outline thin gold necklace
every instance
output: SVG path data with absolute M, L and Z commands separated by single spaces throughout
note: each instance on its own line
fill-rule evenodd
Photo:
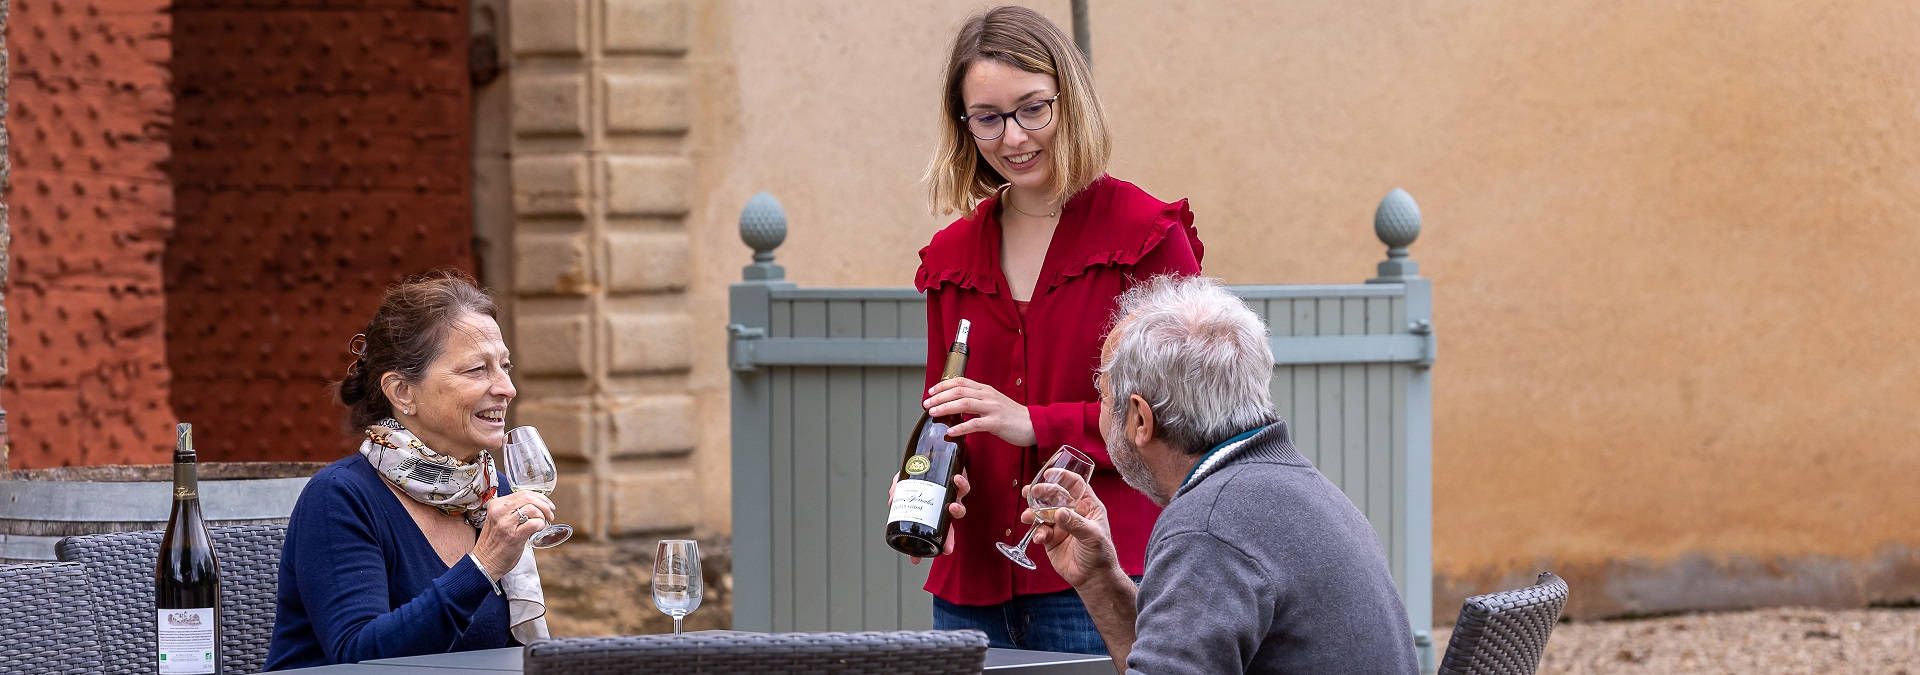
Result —
M 1048 213 L 1034 213 L 1019 208 L 1013 201 L 1011 189 L 1009 188 L 1003 192 L 1004 197 L 1003 201 L 1010 207 L 1020 213 L 1031 217 L 1040 218 L 1048 218 L 1057 217 L 1060 212 L 1057 208 Z

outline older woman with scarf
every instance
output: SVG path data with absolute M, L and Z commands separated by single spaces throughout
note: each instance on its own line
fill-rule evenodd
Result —
M 514 492 L 492 465 L 491 453 L 504 445 L 504 415 L 516 392 L 510 377 L 511 363 L 491 299 L 462 276 L 442 273 L 391 287 L 365 331 L 349 343 L 354 359 L 337 390 L 359 444 L 358 451 L 316 473 L 300 496 L 291 517 L 281 561 L 277 615 L 266 671 L 422 654 L 509 647 L 546 636 L 544 599 L 528 539 L 553 520 L 554 505 L 541 493 Z

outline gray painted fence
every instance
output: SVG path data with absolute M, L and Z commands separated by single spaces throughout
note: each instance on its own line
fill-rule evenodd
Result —
M 909 427 L 917 417 L 926 351 L 924 298 L 912 289 L 808 289 L 786 281 L 772 255 L 787 233 L 784 213 L 764 192 L 751 200 L 740 217 L 741 236 L 756 254 L 730 292 L 729 356 L 732 378 L 734 628 L 787 631 L 906 629 L 930 627 L 931 597 L 920 589 L 926 573 L 883 544 L 884 492 L 897 467 Z M 1397 189 L 1382 200 L 1375 218 L 1376 235 L 1390 247 L 1376 277 L 1358 285 L 1236 285 L 1234 291 L 1268 322 L 1277 363 L 1272 386 L 1276 406 L 1292 427 L 1297 445 L 1364 512 L 1381 536 L 1429 671 L 1431 662 L 1431 397 L 1429 369 L 1435 357 L 1430 284 L 1406 253 L 1421 227 L 1416 204 Z

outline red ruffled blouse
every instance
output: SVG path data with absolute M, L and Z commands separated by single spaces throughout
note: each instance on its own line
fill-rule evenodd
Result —
M 1038 545 L 1029 551 L 1040 569 L 1030 572 L 1008 562 L 991 544 L 996 541 L 1016 542 L 1028 527 L 1018 521 L 1025 504 L 1018 491 L 1060 444 L 1073 445 L 1097 461 L 1092 483 L 1108 509 L 1120 561 L 1128 575 L 1142 575 L 1145 547 L 1160 508 L 1125 483 L 1114 468 L 1099 431 L 1100 415 L 1094 380 L 1103 340 L 1118 297 L 1135 283 L 1163 273 L 1199 274 L 1202 249 L 1186 200 L 1164 203 L 1132 184 L 1104 175 L 1064 204 L 1029 305 L 1019 309 L 1009 293 L 1001 262 L 1002 235 L 994 197 L 939 232 L 922 251 L 914 285 L 928 297 L 928 388 L 937 381 L 959 319 L 972 321 L 967 377 L 993 387 L 1029 408 L 1038 446 L 1017 448 L 986 432 L 965 436 L 966 468 L 974 489 L 967 498 L 968 516 L 954 525 L 955 553 L 934 559 L 926 589 L 941 599 L 960 605 L 989 605 L 1010 601 L 1014 596 L 1058 592 L 1071 587 L 1051 569 Z

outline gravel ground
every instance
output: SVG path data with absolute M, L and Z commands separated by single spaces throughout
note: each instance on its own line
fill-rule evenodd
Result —
M 1752 611 L 1686 615 L 1648 619 L 1561 624 L 1553 631 L 1539 673 L 1650 673 L 1673 674 L 1718 673 L 1817 673 L 1823 675 L 1878 673 L 1920 675 L 1920 609 L 1830 610 L 1783 608 Z M 1435 643 L 1442 655 L 1451 628 L 1436 629 Z

